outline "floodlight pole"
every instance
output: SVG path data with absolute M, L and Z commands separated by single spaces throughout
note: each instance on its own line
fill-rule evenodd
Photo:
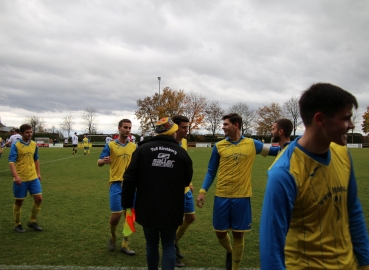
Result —
M 159 85 L 159 107 L 160 105 L 160 85 L 161 77 L 158 77 Z
M 159 86 L 159 108 L 158 119 L 160 119 L 160 108 L 161 104 L 160 97 L 160 85 L 161 77 L 156 77 L 158 78 Z

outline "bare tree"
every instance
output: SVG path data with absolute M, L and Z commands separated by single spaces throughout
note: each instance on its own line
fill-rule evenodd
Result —
M 257 125 L 256 130 L 258 135 L 269 135 L 273 124 L 274 122 L 283 117 L 283 114 L 282 109 L 278 103 L 277 103 L 272 102 L 270 106 L 265 106 L 261 108 L 259 108 L 256 112 L 257 119 L 256 123 Z
M 97 113 L 95 109 L 91 108 L 86 108 L 82 114 L 82 119 L 86 128 L 87 133 L 90 134 L 96 134 L 97 132 L 97 122 L 96 117 L 97 119 Z
M 62 122 L 61 121 L 60 126 L 61 130 L 67 133 L 67 136 L 69 139 L 70 135 L 73 125 L 73 117 L 70 113 L 69 115 L 64 116 Z
M 300 116 L 298 98 L 294 96 L 293 95 L 290 99 L 283 104 L 283 108 L 286 118 L 290 119 L 293 124 L 293 136 L 295 137 L 298 126 L 302 124 L 302 120 Z
M 351 142 L 353 143 L 354 134 L 353 134 L 356 129 L 357 125 L 359 122 L 359 118 L 360 116 L 357 110 L 355 109 L 353 112 L 353 114 L 351 118 L 353 125 L 354 123 L 355 128 L 351 129 L 351 134 L 352 132 L 351 136 L 352 138 Z
M 39 117 L 35 116 L 27 116 L 25 120 L 25 123 L 27 123 L 31 126 L 34 133 L 43 132 L 44 132 L 45 127 L 45 123 L 43 119 Z
M 206 109 L 205 110 L 205 116 L 206 130 L 207 130 L 212 133 L 213 137 L 215 136 L 216 131 L 220 129 L 222 121 L 222 117 L 223 117 L 225 113 L 223 109 L 222 110 L 218 102 L 219 101 L 214 101 L 207 105 Z
M 184 101 L 185 106 L 184 107 L 184 116 L 188 117 L 189 119 L 189 131 L 188 131 L 190 135 L 193 130 L 199 130 L 200 126 L 204 125 L 205 110 L 207 103 L 207 98 L 198 93 L 191 92 L 185 96 Z
M 228 113 L 235 113 L 239 114 L 242 118 L 241 134 L 245 134 L 247 133 L 251 134 L 254 125 L 255 117 L 255 110 L 253 110 L 249 109 L 249 106 L 245 103 L 239 102 L 232 106 L 228 109 Z

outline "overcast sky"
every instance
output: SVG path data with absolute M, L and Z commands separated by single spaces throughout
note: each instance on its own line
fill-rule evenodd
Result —
M 246 102 L 252 110 L 275 101 L 282 104 L 294 95 L 298 96 L 313 83 L 324 82 L 335 84 L 353 93 L 359 101 L 359 113 L 362 114 L 369 103 L 369 30 L 369 0 L 311 0 L 307 1 L 229 0 L 174 1 L 170 0 L 119 1 L 89 0 L 42 0 L 0 0 L 0 120 L 8 126 L 19 126 L 27 116 L 33 115 L 43 118 L 48 127 L 54 126 L 58 128 L 64 116 L 72 114 L 74 118 L 74 131 L 81 133 L 85 130 L 81 122 L 81 114 L 84 109 L 90 107 L 98 112 L 98 132 L 113 133 L 119 120 L 125 118 L 133 119 L 133 132 L 138 132 L 139 123 L 134 116 L 137 100 L 152 95 L 159 90 L 158 75 L 161 79 L 161 89 L 168 86 L 173 89 L 201 93 L 210 101 L 219 101 L 224 110 L 238 102 Z

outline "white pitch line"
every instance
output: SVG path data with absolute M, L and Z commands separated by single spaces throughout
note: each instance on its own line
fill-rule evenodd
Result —
M 75 155 L 67 157 L 54 160 L 44 162 L 40 162 L 40 165 L 46 164 L 59 161 L 63 160 L 77 157 L 81 156 L 83 155 L 78 155 L 76 156 Z M 11 170 L 9 169 L 4 170 L 0 171 L 0 173 L 2 172 L 6 172 Z
M 134 267 L 110 267 L 88 266 L 84 267 L 80 266 L 57 266 L 35 265 L 0 265 L 0 269 L 3 270 L 17 270 L 21 269 L 42 270 L 131 270 L 129 269 L 136 270 L 143 270 L 148 268 L 144 267 L 146 268 Z M 221 270 L 224 268 L 190 268 L 186 267 L 186 270 Z M 240 270 L 259 270 L 259 268 L 240 268 Z

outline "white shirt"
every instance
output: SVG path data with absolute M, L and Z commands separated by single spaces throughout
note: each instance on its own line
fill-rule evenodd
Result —
M 144 137 L 142 135 L 140 138 L 140 141 L 143 141 L 144 139 Z
M 65 138 L 64 143 L 68 143 L 68 138 Z
M 78 136 L 77 135 L 73 135 L 72 138 L 72 143 L 73 145 L 77 145 L 78 143 Z
M 22 136 L 19 134 L 15 134 L 11 136 L 10 135 L 9 141 L 11 142 L 10 145 L 14 144 L 16 141 L 22 139 Z
M 132 142 L 135 143 L 135 138 L 136 140 L 135 136 L 132 136 Z
M 107 144 L 108 143 L 112 141 L 113 139 L 112 138 L 108 136 L 108 138 L 107 136 L 105 140 Z

